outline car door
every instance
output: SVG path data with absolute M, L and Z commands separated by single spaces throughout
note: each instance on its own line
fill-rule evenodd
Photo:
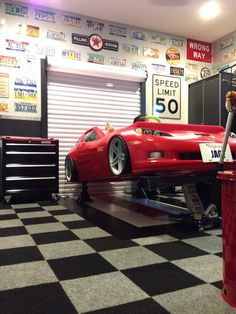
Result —
M 79 149 L 78 159 L 79 171 L 82 177 L 85 175 L 86 177 L 91 178 L 98 178 L 101 173 L 102 164 L 103 156 L 100 150 L 103 145 L 104 141 L 102 137 L 97 133 L 95 129 L 93 129 L 88 131 L 80 142 Z

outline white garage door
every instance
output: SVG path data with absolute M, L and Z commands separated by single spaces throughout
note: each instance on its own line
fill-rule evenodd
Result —
M 48 137 L 53 137 L 59 140 L 59 191 L 60 195 L 79 196 L 80 186 L 77 184 L 67 183 L 65 179 L 64 167 L 65 157 L 68 152 L 73 146 L 84 131 L 94 126 L 98 126 L 104 129 L 106 122 L 111 122 L 116 129 L 126 126 L 132 123 L 134 117 L 140 113 L 141 107 L 140 82 L 121 80 L 91 76 L 67 73 L 51 70 L 49 68 L 48 75 Z M 89 188 L 90 192 L 103 192 L 105 191 L 116 192 L 124 189 L 124 183 L 115 182 L 117 183 L 97 183 L 89 184 Z

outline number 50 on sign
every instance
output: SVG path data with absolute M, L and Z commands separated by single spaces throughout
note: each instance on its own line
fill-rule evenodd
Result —
M 172 119 L 181 119 L 181 80 L 179 77 L 159 75 L 153 74 L 152 88 L 153 110 L 153 114 L 161 118 Z

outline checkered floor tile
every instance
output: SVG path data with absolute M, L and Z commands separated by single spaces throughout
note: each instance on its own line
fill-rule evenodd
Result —
M 118 314 L 150 314 L 154 313 L 193 314 L 204 313 L 219 314 L 236 312 L 221 298 L 222 276 L 222 240 L 220 228 L 201 233 L 192 225 L 184 223 L 172 223 L 165 214 L 146 208 L 146 213 L 142 212 L 139 205 L 113 198 L 108 201 L 100 198 L 91 203 L 80 205 L 73 199 L 61 200 L 57 202 L 48 202 L 2 205 L 0 209 L 0 314 L 38 314 L 55 313 L 72 314 L 77 313 Z

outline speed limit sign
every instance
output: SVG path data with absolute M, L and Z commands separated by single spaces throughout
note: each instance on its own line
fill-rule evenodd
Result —
M 181 119 L 181 80 L 179 77 L 159 75 L 153 74 L 152 90 L 153 104 L 153 114 L 161 118 L 172 119 Z

